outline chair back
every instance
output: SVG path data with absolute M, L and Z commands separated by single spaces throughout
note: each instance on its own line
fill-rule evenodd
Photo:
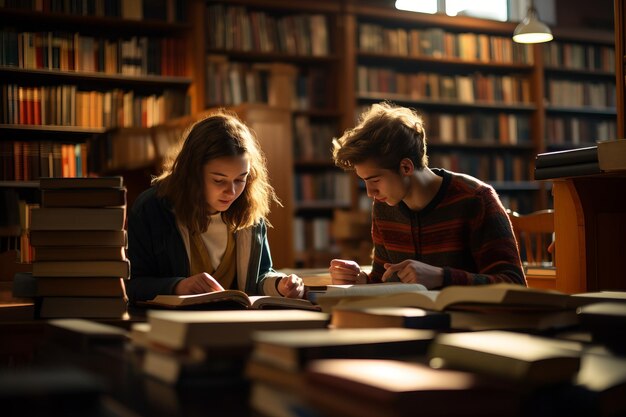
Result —
M 552 251 L 554 226 L 554 211 L 548 209 L 538 211 L 525 215 L 521 215 L 511 210 L 507 210 L 520 251 L 520 255 L 525 266 L 538 266 L 555 265 Z

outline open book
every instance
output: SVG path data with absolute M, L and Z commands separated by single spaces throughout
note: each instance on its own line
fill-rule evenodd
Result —
M 353 295 L 346 289 L 347 293 L 328 291 L 323 295 L 318 296 L 317 300 L 322 307 L 323 312 L 329 306 L 338 305 L 353 308 L 382 307 L 416 307 L 431 310 L 441 311 L 451 309 L 476 310 L 499 308 L 509 311 L 513 310 L 530 311 L 560 310 L 568 308 L 569 295 L 555 291 L 530 288 L 514 284 L 497 284 L 474 286 L 453 286 L 447 287 L 440 291 L 429 291 L 419 284 L 371 284 L 354 286 L 357 292 Z M 367 287 L 374 287 L 370 295 Z
M 289 298 L 277 296 L 249 296 L 245 292 L 238 290 L 226 290 L 222 291 L 189 295 L 158 295 L 154 299 L 137 304 L 150 308 L 201 310 L 247 309 L 288 309 L 319 310 L 318 306 L 314 305 L 308 300 Z

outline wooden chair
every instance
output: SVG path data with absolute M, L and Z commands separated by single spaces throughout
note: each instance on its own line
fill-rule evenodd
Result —
M 556 289 L 556 264 L 554 256 L 554 241 L 553 237 L 554 229 L 554 214 L 553 210 L 544 210 L 538 211 L 525 215 L 521 215 L 513 211 L 507 210 L 520 251 L 520 255 L 525 269 L 527 282 L 530 287 L 552 289 Z

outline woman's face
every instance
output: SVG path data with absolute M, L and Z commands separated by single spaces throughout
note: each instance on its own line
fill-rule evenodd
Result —
M 226 211 L 235 200 L 241 195 L 245 188 L 250 168 L 250 164 L 246 154 L 229 157 L 222 157 L 211 160 L 204 165 L 203 171 L 205 186 L 205 197 L 211 213 L 221 212 Z

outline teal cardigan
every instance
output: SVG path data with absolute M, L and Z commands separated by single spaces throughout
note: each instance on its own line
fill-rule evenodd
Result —
M 131 278 L 126 283 L 126 290 L 130 301 L 139 301 L 151 299 L 160 294 L 172 294 L 176 284 L 190 275 L 190 269 L 187 252 L 170 203 L 166 200 L 157 196 L 156 187 L 152 187 L 141 194 L 136 200 L 128 216 L 128 245 L 127 256 L 131 263 Z M 263 291 L 263 281 L 272 275 L 278 275 L 272 268 L 272 261 L 267 238 L 266 224 L 262 221 L 252 227 L 249 263 L 245 280 L 245 288 L 238 288 L 251 295 L 263 294 L 269 291 Z

